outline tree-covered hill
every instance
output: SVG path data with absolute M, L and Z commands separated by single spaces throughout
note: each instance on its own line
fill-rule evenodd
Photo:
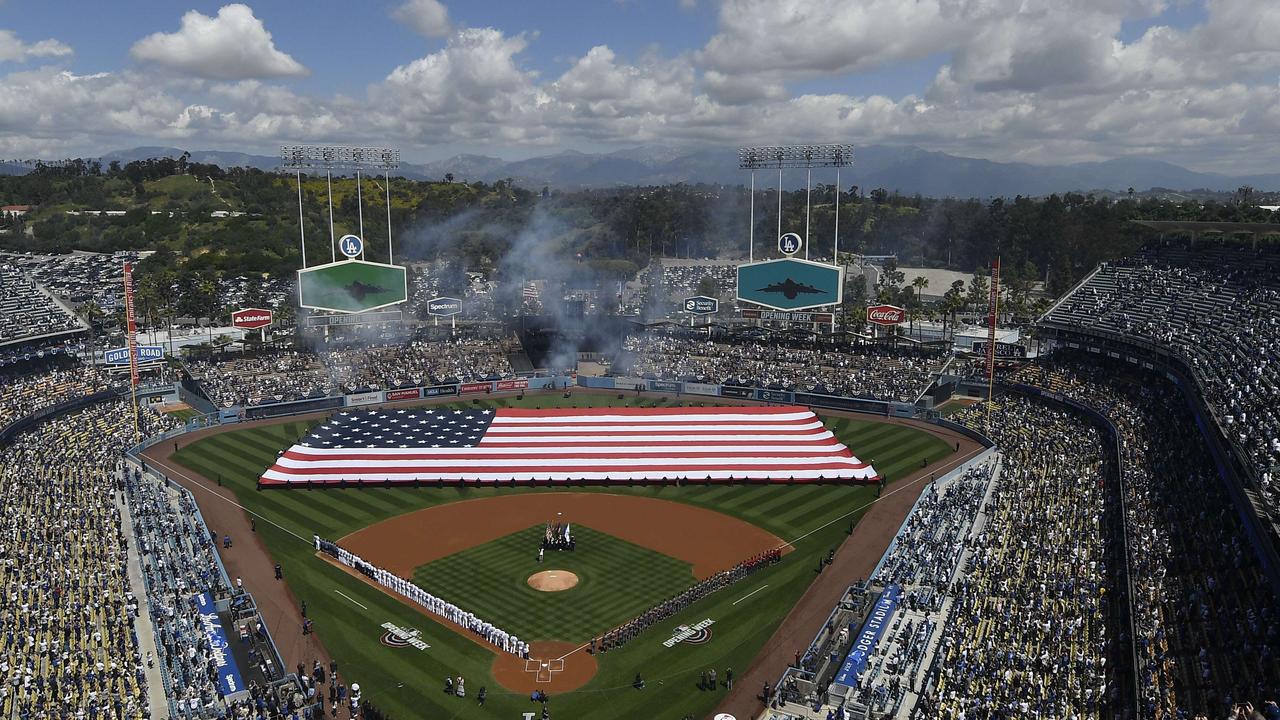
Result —
M 301 266 L 297 192 L 294 175 L 193 163 L 184 156 L 107 165 L 84 160 L 37 167 L 27 175 L 0 177 L 0 205 L 33 205 L 25 216 L 0 215 L 0 248 L 31 252 L 162 250 L 143 270 L 166 266 L 179 278 L 262 274 L 285 277 Z M 524 189 L 505 179 L 488 184 L 391 178 L 390 215 L 396 262 L 450 258 L 450 267 L 500 276 L 554 263 L 580 262 L 599 278 L 628 279 L 653 256 L 740 258 L 747 256 L 748 194 L 742 186 L 678 185 L 565 191 Z M 1014 274 L 1046 281 L 1051 292 L 1061 292 L 1099 261 L 1129 252 L 1142 240 L 1131 219 L 1276 221 L 1272 213 L 1254 205 L 1246 187 L 1228 202 L 1170 201 L 1153 198 L 1110 198 L 1070 193 L 1037 199 L 937 200 L 854 186 L 839 193 L 841 252 L 897 253 L 901 263 L 972 270 L 999 254 Z M 365 177 L 358 189 L 354 177 L 332 178 L 334 235 L 358 232 L 362 213 L 368 260 L 386 261 L 387 189 L 383 177 Z M 308 265 L 330 260 L 328 190 L 324 175 L 303 176 L 303 211 Z M 835 225 L 836 189 L 823 184 L 814 188 L 809 218 L 812 257 L 830 257 Z M 776 191 L 759 191 L 755 203 L 756 258 L 771 254 L 778 225 Z M 803 190 L 783 194 L 782 230 L 804 232 L 806 222 Z

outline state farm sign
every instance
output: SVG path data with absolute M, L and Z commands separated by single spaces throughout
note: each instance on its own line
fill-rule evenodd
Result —
M 905 311 L 899 307 L 888 305 L 876 305 L 867 308 L 867 321 L 874 324 L 883 325 L 887 326 L 901 324 L 905 318 Z
M 233 312 L 231 316 L 232 320 L 232 326 L 245 329 L 256 329 L 270 325 L 273 321 L 273 311 L 268 309 L 252 308 L 245 308 Z

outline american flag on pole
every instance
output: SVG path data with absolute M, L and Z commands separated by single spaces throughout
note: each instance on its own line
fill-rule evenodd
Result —
M 773 407 L 529 409 L 391 409 L 343 412 L 325 423 L 281 455 L 261 477 L 262 484 L 323 483 L 568 481 L 572 480 L 664 482 L 714 480 L 871 482 L 879 479 L 873 467 L 854 456 L 809 408 L 792 406 Z

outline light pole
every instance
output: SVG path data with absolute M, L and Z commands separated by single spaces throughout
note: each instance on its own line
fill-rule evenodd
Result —
M 351 169 L 356 171 L 360 237 L 363 241 L 363 213 L 361 179 L 363 170 L 383 170 L 386 178 L 388 252 L 388 264 L 392 263 L 390 195 L 389 171 L 398 167 L 400 162 L 400 150 L 395 148 L 381 147 L 319 145 L 286 145 L 281 147 L 281 168 L 296 170 L 299 188 L 300 230 L 302 213 L 300 176 L 303 170 L 322 167 L 326 173 L 328 194 L 331 247 L 331 260 L 336 262 L 336 244 L 333 213 L 331 176 L 334 169 Z
M 755 170 L 776 167 L 779 173 L 777 234 L 782 235 L 782 217 L 783 169 L 806 169 L 805 257 L 808 258 L 811 206 L 811 173 L 813 168 L 836 168 L 836 206 L 835 237 L 832 264 L 838 266 L 838 205 L 840 168 L 851 165 L 853 160 L 853 146 L 849 144 L 815 144 L 805 145 L 739 147 L 739 168 L 749 170 L 751 174 L 751 196 L 750 211 L 751 223 L 749 260 L 754 261 L 754 182 Z

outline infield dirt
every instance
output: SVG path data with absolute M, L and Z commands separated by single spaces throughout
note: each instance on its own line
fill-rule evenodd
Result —
M 400 515 L 353 532 L 337 541 L 342 547 L 402 577 L 411 577 L 416 567 L 555 519 L 586 525 L 596 530 L 691 564 L 694 576 L 701 580 L 753 556 L 775 548 L 792 549 L 782 539 L 750 523 L 719 512 L 669 500 L 594 492 L 545 492 L 491 497 L 430 507 Z

